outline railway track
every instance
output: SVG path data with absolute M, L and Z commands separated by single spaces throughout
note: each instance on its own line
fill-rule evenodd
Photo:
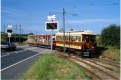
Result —
M 101 56 L 100 59 L 109 61 L 116 64 L 118 64 L 120 63 L 110 58 L 105 56 Z
M 99 59 L 95 58 L 94 60 L 105 64 L 111 65 L 115 67 L 120 68 L 120 63 L 117 63 L 113 62 L 103 59 Z
M 101 62 L 101 59 L 97 60 L 97 59 L 81 58 L 80 58 L 76 56 L 68 56 L 67 54 L 59 53 L 61 52 L 56 52 L 58 56 L 63 57 L 61 58 L 65 58 L 74 62 L 82 66 L 85 70 L 88 75 L 94 80 L 120 80 L 120 71 L 119 74 L 116 70 L 116 68 L 119 72 L 120 70 L 120 68 L 119 68 L 115 66 L 114 66 Z M 103 62 L 104 60 L 102 60 Z

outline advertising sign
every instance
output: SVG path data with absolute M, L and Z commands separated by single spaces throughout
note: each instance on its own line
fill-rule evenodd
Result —
M 46 22 L 45 25 L 45 30 L 47 31 L 54 30 L 58 30 L 58 25 L 60 24 L 56 21 L 57 22 Z

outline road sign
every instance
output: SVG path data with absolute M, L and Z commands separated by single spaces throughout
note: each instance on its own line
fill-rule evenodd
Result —
M 11 33 L 8 33 L 8 37 L 11 37 Z
M 12 25 L 8 25 L 8 28 L 12 29 Z
M 48 18 L 48 21 L 52 21 L 56 20 L 56 15 L 54 15 L 46 17 Z
M 58 30 L 58 22 L 54 20 L 56 20 L 56 16 L 54 15 L 46 17 L 48 18 L 48 22 L 45 23 L 45 30 L 47 31 L 51 31 L 51 50 L 52 52 L 53 39 L 53 35 L 52 37 L 53 33 L 53 30 Z
M 7 33 L 12 33 L 12 29 L 7 29 Z
M 12 33 L 13 32 L 12 27 L 12 25 L 8 25 L 7 29 L 6 30 L 7 33 Z

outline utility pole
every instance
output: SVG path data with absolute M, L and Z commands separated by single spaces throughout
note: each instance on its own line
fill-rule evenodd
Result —
M 24 34 L 23 31 L 23 27 L 22 30 L 22 34 Z
M 21 26 L 21 42 L 23 37 L 23 31 Z
M 4 26 L 4 33 L 6 33 L 5 24 Z
M 21 23 L 20 25 L 20 29 L 19 40 L 19 45 L 21 40 L 21 38 L 20 40 L 21 34 Z
M 22 30 L 22 39 L 23 37 L 23 28 Z
M 63 7 L 63 51 L 65 54 L 65 9 Z
M 16 43 L 16 39 L 17 29 L 17 23 L 15 26 L 15 41 Z
M 63 51 L 65 54 L 65 15 L 66 13 L 64 7 L 63 9 Z M 69 13 L 70 14 L 78 16 L 77 15 L 77 14 Z

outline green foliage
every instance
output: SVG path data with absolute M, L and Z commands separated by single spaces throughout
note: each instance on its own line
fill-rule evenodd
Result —
M 23 34 L 19 35 L 19 34 L 14 35 L 16 34 L 12 34 L 11 39 L 10 37 L 11 42 L 19 42 L 19 38 L 20 38 L 20 42 L 25 42 L 27 39 L 27 35 L 25 34 L 21 35 Z M 1 41 L 9 41 L 9 39 L 7 35 L 8 34 L 1 34 Z
M 1 41 L 7 41 L 7 34 L 1 34 Z
M 108 26 L 108 27 L 103 29 L 101 35 L 101 41 L 103 45 L 108 46 L 109 45 L 110 46 L 114 46 L 120 48 L 120 26 L 115 25 L 112 25 Z
M 108 46 L 105 48 L 107 49 L 102 52 L 102 56 L 108 57 L 112 59 L 113 60 L 120 62 L 120 49 L 117 49 L 117 47 Z
M 96 37 L 96 41 L 97 45 L 102 45 L 101 38 L 100 36 L 102 35 L 97 35 Z

